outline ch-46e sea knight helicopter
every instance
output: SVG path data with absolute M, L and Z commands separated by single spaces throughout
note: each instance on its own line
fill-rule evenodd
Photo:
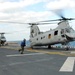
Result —
M 35 46 L 48 46 L 48 48 L 51 48 L 51 45 L 58 44 L 66 45 L 66 50 L 70 49 L 69 48 L 68 44 L 70 44 L 68 43 L 75 40 L 75 33 L 74 29 L 70 26 L 68 21 L 75 20 L 74 18 L 66 18 L 61 15 L 61 17 L 60 15 L 61 19 L 51 20 L 41 21 L 37 23 L 38 22 L 34 23 L 29 23 L 30 26 L 31 24 L 30 28 L 31 26 L 30 33 L 30 44 L 32 48 Z M 55 29 L 44 32 L 40 32 L 40 31 L 37 25 L 43 24 L 47 24 L 48 21 L 59 21 L 58 25 Z M 42 22 L 47 22 L 45 23 L 40 23 Z
M 19 30 L 19 31 L 7 32 L 1 32 L 0 35 L 0 46 L 8 45 L 6 38 L 4 35 L 5 34 L 10 34 L 15 33 L 21 31 L 25 31 L 23 30 Z
M 6 33 L 3 32 L 1 33 L 0 34 L 1 34 L 0 37 L 0 46 L 5 44 L 6 40 L 5 36 L 3 35 Z

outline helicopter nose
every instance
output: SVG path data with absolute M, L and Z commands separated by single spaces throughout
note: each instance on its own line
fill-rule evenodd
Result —
M 66 38 L 69 40 L 75 40 L 75 33 L 66 33 Z

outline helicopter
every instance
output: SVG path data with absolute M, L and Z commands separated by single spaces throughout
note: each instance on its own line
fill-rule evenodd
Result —
M 5 34 L 11 34 L 21 31 L 25 31 L 23 30 L 20 30 L 18 31 L 7 32 L 1 32 L 0 35 L 0 46 L 8 45 L 6 38 L 4 35 Z
M 73 41 L 75 41 L 75 30 L 69 25 L 69 21 L 74 20 L 75 20 L 74 18 L 65 18 L 62 14 L 58 14 L 61 18 L 62 19 L 49 20 L 41 21 L 33 23 L 29 23 L 30 26 L 31 24 L 30 29 L 30 45 L 32 49 L 34 46 L 48 46 L 49 49 L 51 49 L 51 45 L 60 44 L 62 44 L 64 47 L 66 45 L 65 49 L 68 50 L 69 50 L 69 43 Z M 53 21 L 58 21 L 58 25 L 55 29 L 51 29 L 51 30 L 45 32 L 41 32 L 38 26 L 38 25 L 47 24 L 53 24 L 48 22 L 55 22 Z
M 58 44 L 67 45 L 66 49 L 68 50 L 70 48 L 68 46 L 69 42 L 74 41 L 75 39 L 75 32 L 73 28 L 71 27 L 70 26 L 68 21 L 66 20 L 71 20 L 73 19 L 68 19 L 64 18 L 66 19 L 59 19 L 61 20 L 58 24 L 58 25 L 55 29 L 44 32 L 40 32 L 39 28 L 38 28 L 37 24 L 31 23 L 30 26 L 31 24 L 30 37 L 30 44 L 33 49 L 33 46 L 48 46 L 49 50 L 51 47 L 51 45 Z
M 2 45 L 3 47 L 4 43 L 5 45 L 6 39 L 4 35 L 6 33 L 3 32 L 1 33 L 0 34 L 1 34 L 0 39 L 0 47 Z

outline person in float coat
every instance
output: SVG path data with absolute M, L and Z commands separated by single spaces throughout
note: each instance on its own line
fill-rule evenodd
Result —
M 20 52 L 20 50 L 22 55 L 24 51 L 24 47 L 26 46 L 26 39 L 24 39 L 21 43 L 21 49 L 19 49 L 19 53 Z

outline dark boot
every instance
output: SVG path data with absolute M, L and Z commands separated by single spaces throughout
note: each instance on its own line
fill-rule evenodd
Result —
M 17 50 L 20 52 L 21 50 L 22 49 Z
M 20 53 L 23 54 L 23 51 Z

